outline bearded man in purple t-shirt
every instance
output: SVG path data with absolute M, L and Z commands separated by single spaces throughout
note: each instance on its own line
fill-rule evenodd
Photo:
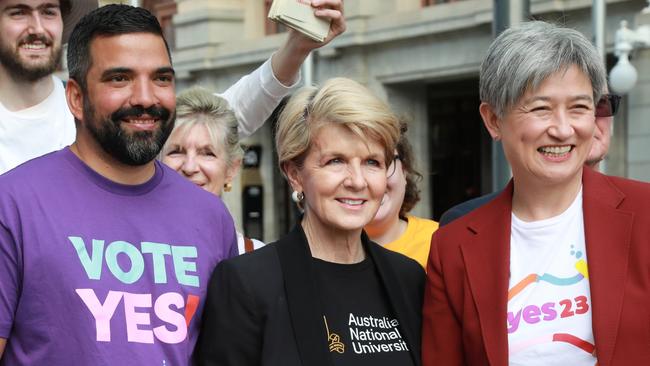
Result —
M 96 10 L 82 19 L 70 37 L 68 58 L 70 79 L 66 93 L 67 101 L 77 125 L 76 142 L 70 147 L 30 161 L 0 177 L 0 365 L 187 365 L 196 340 L 208 277 L 218 262 L 237 254 L 233 221 L 221 201 L 154 160 L 173 127 L 175 114 L 174 74 L 169 51 L 156 18 L 143 9 L 111 4 Z

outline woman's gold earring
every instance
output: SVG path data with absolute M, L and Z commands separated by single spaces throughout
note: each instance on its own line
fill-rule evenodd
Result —
M 230 192 L 232 189 L 232 183 L 229 182 L 224 184 L 224 191 L 226 192 Z

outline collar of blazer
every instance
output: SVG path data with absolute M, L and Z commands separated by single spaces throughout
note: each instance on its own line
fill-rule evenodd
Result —
M 301 225 L 297 224 L 287 235 L 278 241 L 277 248 L 283 275 L 287 302 L 299 355 L 303 365 L 316 366 L 327 366 L 332 364 L 329 351 L 325 339 L 326 330 L 323 320 L 323 312 L 313 270 L 311 253 L 309 249 L 307 240 Z M 411 355 L 416 365 L 420 364 L 419 357 L 412 351 L 419 349 L 419 345 L 411 345 L 410 340 L 414 339 L 414 330 L 409 328 L 413 321 L 404 321 L 404 318 L 410 318 L 414 316 L 408 309 L 403 298 L 397 275 L 394 271 L 390 263 L 382 251 L 386 250 L 368 239 L 364 231 L 361 238 L 364 248 L 373 261 L 376 267 L 389 299 L 389 303 L 392 307 L 399 322 L 406 341 L 411 349 Z
M 583 208 L 586 246 L 588 260 L 592 310 L 592 324 L 599 364 L 608 364 L 613 354 L 623 298 L 633 218 L 633 213 L 619 208 L 626 197 L 607 177 L 586 167 L 583 171 Z M 507 298 L 509 279 L 510 239 L 512 197 L 514 185 L 512 179 L 502 193 L 490 202 L 468 215 L 466 222 L 466 235 L 462 237 L 461 249 L 471 292 L 477 309 L 487 356 L 491 365 L 508 365 L 508 342 L 506 329 Z

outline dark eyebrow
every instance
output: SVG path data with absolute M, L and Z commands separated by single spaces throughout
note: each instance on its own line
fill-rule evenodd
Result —
M 25 4 L 14 4 L 16 5 L 11 5 L 3 9 L 3 11 L 20 10 L 29 10 L 33 9 L 29 6 Z
M 39 5 L 38 8 L 60 8 L 60 5 L 53 3 L 44 3 L 46 4 Z
M 102 78 L 105 78 L 112 75 L 117 74 L 131 74 L 134 72 L 132 69 L 124 67 L 114 67 L 116 68 L 112 68 L 105 70 L 102 74 Z M 175 70 L 171 67 L 163 67 L 156 69 L 154 73 L 157 74 L 166 74 L 170 73 L 174 75 L 175 75 Z
M 122 67 L 118 67 L 114 68 L 111 68 L 104 71 L 101 76 L 102 79 L 106 78 L 115 74 L 129 74 L 133 73 L 133 70 L 128 68 Z
M 156 71 L 157 74 L 163 74 L 170 73 L 173 75 L 175 75 L 175 69 L 174 71 L 173 67 L 161 67 L 163 68 L 158 68 Z
M 9 10 L 30 10 L 35 9 L 25 4 L 16 4 L 7 7 L 3 9 L 4 11 Z M 46 3 L 38 6 L 36 9 L 53 8 L 60 8 L 60 6 L 55 3 Z

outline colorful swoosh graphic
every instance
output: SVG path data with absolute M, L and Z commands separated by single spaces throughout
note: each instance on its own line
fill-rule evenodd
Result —
M 526 288 L 530 284 L 542 281 L 558 286 L 569 286 L 577 283 L 584 278 L 588 278 L 588 272 L 587 263 L 582 259 L 577 261 L 575 265 L 576 269 L 579 273 L 572 277 L 562 278 L 546 273 L 542 275 L 534 274 L 528 275 L 511 288 L 508 292 L 508 301 L 509 301 Z
M 514 354 L 534 345 L 550 342 L 561 342 L 570 344 L 590 354 L 593 354 L 595 350 L 595 346 L 592 344 L 582 339 L 569 334 L 563 333 L 554 333 L 556 334 L 542 336 L 524 341 L 511 346 L 510 349 L 510 355 Z

